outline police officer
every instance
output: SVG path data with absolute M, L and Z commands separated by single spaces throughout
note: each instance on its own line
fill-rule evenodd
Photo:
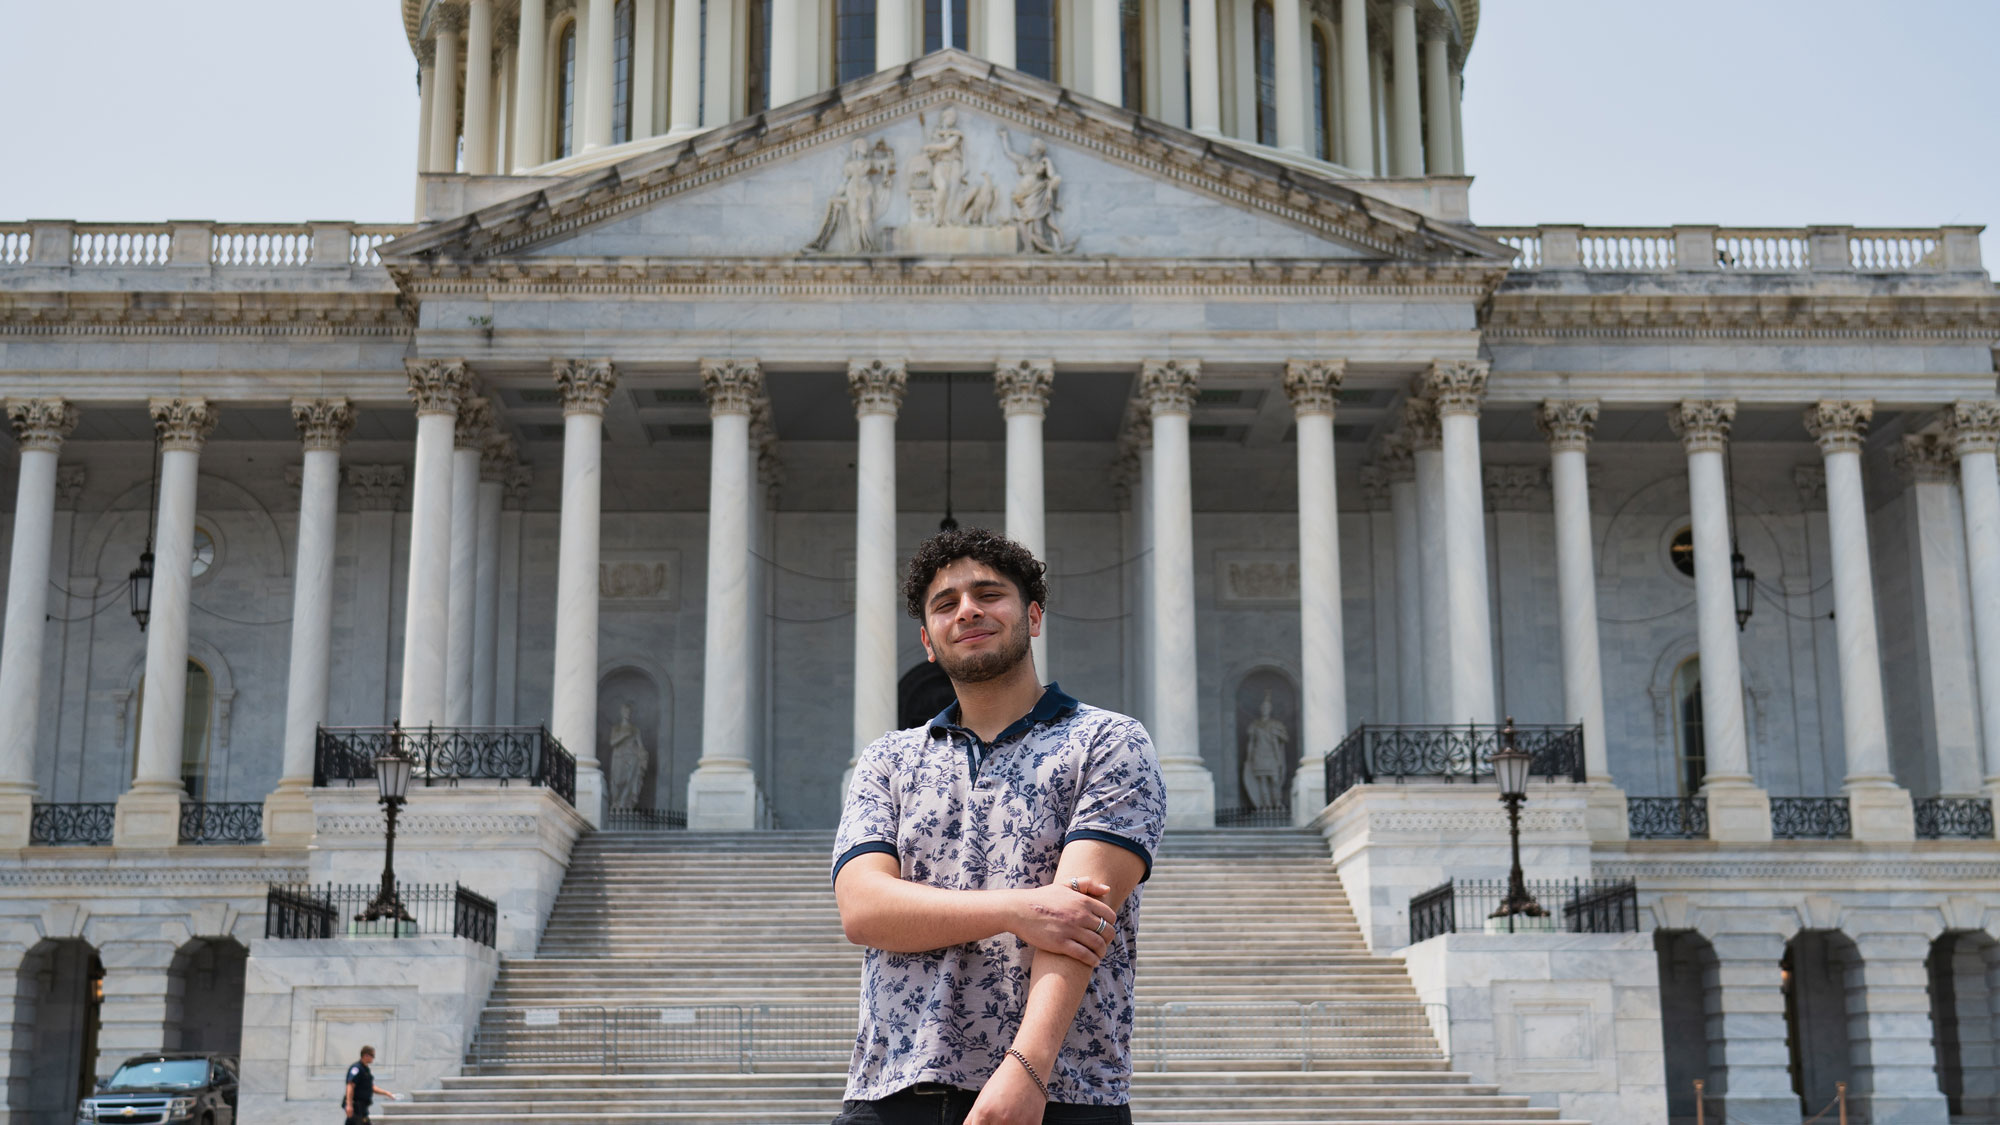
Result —
M 395 1101 L 397 1095 L 374 1084 L 371 1068 L 375 1055 L 374 1047 L 364 1045 L 359 1052 L 359 1060 L 346 1072 L 343 1105 L 346 1117 L 346 1125 L 369 1125 L 372 1102 L 376 1093 Z

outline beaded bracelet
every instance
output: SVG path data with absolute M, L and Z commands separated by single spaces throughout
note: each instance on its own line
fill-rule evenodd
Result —
M 1010 1046 L 1005 1053 L 1015 1059 L 1023 1068 L 1037 1087 L 1046 1102 L 1050 1097 L 1048 1088 L 1032 1065 L 1018 1049 Z

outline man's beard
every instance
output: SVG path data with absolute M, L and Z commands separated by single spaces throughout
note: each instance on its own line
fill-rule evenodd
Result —
M 989 651 L 972 653 L 961 657 L 948 656 L 943 648 L 938 650 L 937 659 L 940 666 L 954 684 L 973 684 L 987 682 L 1011 673 L 1029 655 L 1030 643 L 1028 624 L 1024 616 L 1016 628 L 1003 635 L 1003 644 Z

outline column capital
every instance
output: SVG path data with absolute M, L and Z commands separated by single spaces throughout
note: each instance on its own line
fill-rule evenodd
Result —
M 1144 360 L 1142 368 L 1139 392 L 1150 416 L 1155 417 L 1165 414 L 1191 415 L 1202 363 L 1197 359 L 1168 359 L 1164 360 Z
M 1735 400 L 1700 400 L 1688 399 L 1668 409 L 1668 419 L 1671 429 L 1681 440 L 1685 453 L 1720 452 L 1725 448 L 1736 411 Z
M 349 399 L 341 398 L 295 399 L 291 405 L 291 413 L 305 450 L 339 452 L 351 431 L 355 418 L 355 411 Z
M 461 402 L 471 391 L 471 381 L 464 359 L 406 359 L 406 372 L 409 382 L 409 393 L 418 415 L 436 414 L 455 415 Z
M 758 361 L 741 359 L 705 359 L 698 360 L 704 390 L 712 418 L 727 414 L 754 415 L 757 400 L 764 393 L 761 367 Z
M 1282 382 L 1297 417 L 1334 414 L 1345 369 L 1345 359 L 1319 360 L 1293 358 L 1286 361 Z
M 149 410 L 162 451 L 200 452 L 216 423 L 217 411 L 206 399 L 198 398 L 155 398 L 149 402 Z
M 995 392 L 1004 416 L 1027 415 L 1044 418 L 1052 391 L 1054 359 L 1021 359 L 996 363 L 994 374 Z
M 1822 454 L 1861 451 L 1874 408 L 1873 400 L 1823 400 L 1806 409 L 1803 420 L 1808 433 L 1814 438 Z
M 1401 431 L 1403 443 L 1412 452 L 1434 452 L 1442 449 L 1442 431 L 1440 415 L 1436 401 L 1422 395 L 1413 395 L 1405 399 L 1403 425 Z
M 434 5 L 431 17 L 431 30 L 433 38 L 444 35 L 458 35 L 464 31 L 467 23 L 467 11 L 464 6 L 440 2 Z
M 494 430 L 495 416 L 491 400 L 482 396 L 475 396 L 464 399 L 456 416 L 454 430 L 454 448 L 458 450 L 481 450 L 488 436 Z
M 399 508 L 404 498 L 407 479 L 406 466 L 399 464 L 380 464 L 376 465 L 349 465 L 344 467 L 344 478 L 355 496 L 357 507 L 362 510 L 394 511 Z
M 515 463 L 507 470 L 503 484 L 503 507 L 517 510 L 523 507 L 533 476 L 532 466 L 524 463 Z
M 1552 451 L 1586 451 L 1593 436 L 1599 413 L 1599 403 L 1595 400 L 1551 400 L 1543 401 L 1536 415 L 1536 423 Z
M 610 395 L 618 382 L 614 363 L 608 358 L 595 359 L 557 359 L 552 362 L 553 377 L 562 393 L 565 417 L 580 414 L 602 416 Z
M 435 41 L 429 38 L 425 38 L 416 45 L 415 52 L 421 69 L 434 69 L 436 48 Z
M 79 410 L 63 398 L 10 398 L 5 401 L 5 415 L 15 437 L 22 450 L 58 451 L 79 420 Z
M 1418 14 L 1419 37 L 1424 40 L 1450 40 L 1452 28 L 1451 19 L 1440 9 L 1432 8 Z
M 1529 465 L 1487 465 L 1482 470 L 1486 508 L 1490 511 L 1548 511 L 1553 502 L 1549 478 L 1549 466 L 1545 464 Z
M 489 430 L 486 434 L 481 445 L 480 480 L 487 482 L 505 482 L 509 472 L 514 466 L 518 458 L 517 446 L 514 438 L 504 433 Z
M 1383 486 L 1415 480 L 1414 457 L 1408 433 L 1402 429 L 1385 436 L 1378 445 L 1374 463 L 1379 468 Z
M 1962 457 L 1969 453 L 1991 453 L 2000 450 L 2000 400 L 1961 400 L 1953 403 L 1945 413 L 1947 433 L 1956 455 Z
M 1893 465 L 1916 483 L 1953 483 L 1956 479 L 1956 455 L 1949 440 L 1943 434 L 1931 432 L 1904 435 L 1892 455 Z
M 906 360 L 900 359 L 884 359 L 862 360 L 850 360 L 848 371 L 848 382 L 850 394 L 856 405 L 857 416 L 876 414 L 894 417 L 899 412 L 907 382 Z
M 496 18 L 494 28 L 495 43 L 502 45 L 496 47 L 496 55 L 511 47 L 516 47 L 520 29 L 520 18 L 518 10 L 503 13 Z
M 1477 415 L 1487 387 L 1490 366 L 1486 361 L 1472 360 L 1435 361 L 1422 381 L 1424 396 L 1436 401 L 1439 417 L 1455 415 Z

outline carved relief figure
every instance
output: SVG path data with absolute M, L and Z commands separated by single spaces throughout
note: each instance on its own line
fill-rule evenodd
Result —
M 1052 219 L 1060 207 L 1058 192 L 1062 179 L 1055 169 L 1044 142 L 1039 138 L 1032 138 L 1026 153 L 1017 153 L 1013 148 L 1007 131 L 1004 127 L 998 130 L 1002 151 L 1014 166 L 1019 176 L 1011 197 L 1014 210 L 1014 222 L 1019 235 L 1022 249 L 1034 252 L 1055 254 L 1068 252 L 1061 232 Z
M 1287 803 L 1284 789 L 1290 733 L 1284 722 L 1273 717 L 1273 699 L 1271 691 L 1265 690 L 1259 717 L 1248 726 L 1242 769 L 1242 784 L 1254 807 L 1260 809 L 1284 808 Z
M 881 208 L 876 195 L 886 188 L 894 172 L 894 154 L 883 141 L 877 140 L 872 147 L 866 139 L 855 139 L 842 169 L 842 183 L 829 201 L 820 232 L 806 248 L 810 251 L 840 253 L 870 253 L 878 250 L 877 223 Z
M 965 134 L 958 129 L 955 109 L 948 107 L 943 110 L 938 124 L 931 132 L 911 170 L 913 210 L 918 202 L 918 193 L 927 187 L 930 192 L 928 212 L 932 222 L 940 226 L 961 225 L 962 196 L 966 158 L 964 148 Z
M 610 806 L 615 809 L 632 809 L 640 807 L 648 754 L 640 730 L 634 722 L 631 703 L 621 703 L 619 722 L 613 727 L 609 737 L 610 773 Z

